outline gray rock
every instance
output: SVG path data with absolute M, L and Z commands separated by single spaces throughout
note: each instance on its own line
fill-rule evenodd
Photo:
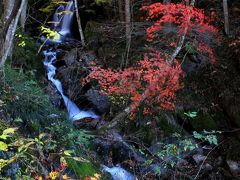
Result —
M 64 57 L 64 59 L 66 63 L 67 66 L 71 66 L 76 64 L 77 63 L 78 49 L 74 48 L 76 49 L 73 49 L 67 53 Z
M 109 112 L 110 108 L 110 106 L 109 101 L 107 95 L 103 94 L 96 90 L 91 89 L 87 91 L 86 95 L 87 99 L 91 102 L 101 115 L 102 114 Z
M 200 154 L 196 154 L 192 156 L 197 165 L 201 165 L 199 164 L 202 163 L 206 158 L 207 157 Z
M 240 164 L 238 162 L 230 160 L 227 160 L 227 163 L 231 172 L 234 176 L 237 176 L 240 172 Z

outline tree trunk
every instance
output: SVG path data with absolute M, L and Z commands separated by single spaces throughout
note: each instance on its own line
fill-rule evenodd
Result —
M 130 48 L 131 40 L 131 13 L 130 4 L 130 0 L 125 0 L 125 15 L 126 31 L 126 45 L 127 49 L 126 47 L 125 63 L 125 68 L 128 64 L 128 57 Z
M 5 14 L 4 29 L 5 29 L 2 33 L 4 33 L 5 30 L 7 31 L 5 38 L 4 39 L 1 33 L 1 41 L 0 63 L 0 70 L 2 69 L 10 53 L 12 46 L 13 40 L 16 30 L 19 19 L 24 5 L 26 1 L 27 0 L 22 0 L 19 8 L 16 14 L 16 16 L 13 16 L 16 5 L 15 3 L 13 7 L 10 3 L 12 3 L 15 1 L 13 0 L 9 0 L 11 1 L 6 1 L 5 7 L 7 8 L 4 14 Z
M 74 4 L 76 12 L 76 16 L 79 30 L 81 41 L 82 46 L 85 46 L 85 40 L 82 27 L 81 23 L 81 19 L 79 14 L 77 0 L 74 0 Z
M 223 0 L 223 4 L 224 16 L 224 27 L 226 35 L 229 36 L 229 18 L 228 15 L 229 17 L 228 12 L 228 5 L 227 0 Z
M 122 23 L 124 20 L 124 15 L 123 8 L 123 4 L 122 0 L 118 0 L 118 9 L 120 20 Z
M 22 29 L 23 33 L 25 30 L 25 24 L 27 16 L 27 12 L 28 0 L 26 0 L 26 1 L 23 8 L 21 15 L 20 22 Z

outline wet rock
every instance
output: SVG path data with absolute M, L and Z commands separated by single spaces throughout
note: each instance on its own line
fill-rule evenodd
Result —
M 110 106 L 109 101 L 107 95 L 103 94 L 96 90 L 91 89 L 87 91 L 86 95 L 87 99 L 91 102 L 96 110 L 101 114 L 108 113 L 110 109 Z
M 192 156 L 193 159 L 197 165 L 201 165 L 199 164 L 202 163 L 206 158 L 207 157 L 200 154 L 196 154 Z
M 231 172 L 234 176 L 238 176 L 240 173 L 240 163 L 236 162 L 237 161 L 227 160 L 227 163 Z
M 97 120 L 90 118 L 83 118 L 85 119 L 76 120 L 73 122 L 74 126 L 79 128 L 90 129 L 96 129 L 98 122 Z
M 48 85 L 47 90 L 49 95 L 49 99 L 51 103 L 54 107 L 60 108 L 64 107 L 64 106 L 63 102 L 62 97 L 55 87 L 54 87 L 52 83 L 48 83 L 50 84 Z
M 86 104 L 90 102 L 84 102 L 87 100 L 84 96 L 82 89 L 82 81 L 84 77 L 88 74 L 83 68 L 76 66 L 77 67 L 72 66 L 67 68 L 62 68 L 58 71 L 56 79 L 58 79 L 61 81 L 64 93 L 79 106 Z
M 79 49 L 75 48 L 70 51 L 64 56 L 64 60 L 65 60 L 67 66 L 70 66 L 78 64 L 77 63 L 78 50 Z
M 60 68 L 61 67 L 66 66 L 66 62 L 63 60 L 57 60 L 52 63 L 56 68 Z

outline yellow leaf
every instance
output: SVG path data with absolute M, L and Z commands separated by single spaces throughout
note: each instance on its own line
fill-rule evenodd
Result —
M 5 129 L 3 132 L 3 135 L 12 134 L 19 128 L 7 128 L 9 129 Z
M 8 149 L 8 145 L 5 143 L 1 141 L 0 142 L 0 150 L 5 151 L 9 150 Z

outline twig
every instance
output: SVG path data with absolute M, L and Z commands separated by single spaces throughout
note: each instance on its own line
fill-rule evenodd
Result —
M 203 165 L 207 159 L 209 155 L 210 155 L 213 150 L 214 150 L 222 144 L 224 144 L 222 143 L 226 140 L 223 140 L 223 141 L 219 143 L 219 144 L 209 151 L 205 158 L 201 164 L 201 165 L 195 177 L 194 176 L 194 180 L 196 180 L 200 173 L 203 166 Z

